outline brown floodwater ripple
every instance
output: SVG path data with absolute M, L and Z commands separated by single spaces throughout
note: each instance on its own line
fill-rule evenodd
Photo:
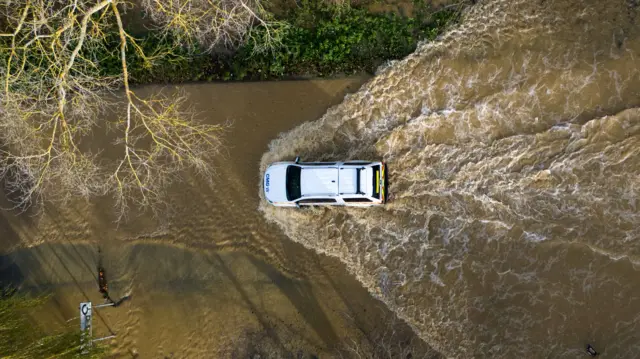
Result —
M 168 191 L 168 205 L 159 222 L 133 210 L 127 222 L 116 224 L 111 202 L 104 198 L 91 203 L 70 203 L 66 206 L 46 205 L 41 214 L 0 212 L 0 287 L 10 283 L 25 292 L 53 294 L 46 307 L 32 314 L 38 324 L 53 330 L 66 325 L 77 327 L 79 302 L 88 301 L 98 304 L 104 301 L 98 289 L 98 266 L 105 268 L 110 298 L 116 301 L 127 297 L 118 307 L 98 309 L 94 318 L 94 336 L 115 334 L 116 338 L 108 341 L 111 358 L 247 358 L 259 355 L 263 358 L 366 357 L 376 353 L 381 357 L 438 358 L 439 354 L 417 337 L 411 330 L 355 280 L 338 260 L 319 255 L 289 240 L 278 227 L 266 221 L 258 210 L 259 196 L 255 190 L 260 159 L 271 139 L 299 124 L 319 118 L 328 106 L 338 104 L 346 93 L 357 89 L 368 78 L 355 77 L 331 80 L 189 85 L 180 87 L 201 119 L 211 123 L 232 123 L 225 135 L 226 152 L 215 161 L 217 171 L 210 188 L 201 180 L 187 177 Z M 95 136 L 91 145 L 104 150 L 104 155 L 118 155 L 105 137 Z M 162 89 L 154 86 L 137 90 L 139 94 Z

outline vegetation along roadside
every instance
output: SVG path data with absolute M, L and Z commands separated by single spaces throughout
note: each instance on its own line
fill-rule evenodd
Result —
M 140 34 L 138 42 L 146 56 L 141 58 L 138 52 L 131 52 L 129 61 L 132 80 L 138 83 L 177 83 L 191 81 L 266 80 L 317 77 L 326 77 L 357 73 L 373 73 L 377 67 L 389 60 L 400 59 L 413 52 L 420 41 L 434 39 L 444 31 L 446 27 L 458 21 L 464 4 L 438 8 L 432 7 L 429 2 L 415 0 L 411 7 L 411 15 L 397 12 L 373 12 L 367 4 L 353 5 L 337 4 L 311 0 L 299 0 L 295 6 L 279 11 L 271 23 L 264 25 L 260 22 L 253 26 L 251 36 L 234 50 L 218 49 L 206 51 L 200 43 L 190 47 L 178 46 L 174 35 L 149 31 Z M 116 52 L 99 56 L 106 75 L 114 75 L 120 72 L 120 60 Z M 268 42 L 272 42 L 272 46 L 264 46 Z
M 76 328 L 77 324 L 75 321 L 73 327 L 65 328 L 57 332 L 46 334 L 32 323 L 29 313 L 39 308 L 47 301 L 48 297 L 44 296 L 36 297 L 31 297 L 25 294 L 20 294 L 13 288 L 0 288 L 0 357 L 5 358 L 25 359 L 38 358 L 79 358 L 88 359 L 104 357 L 105 347 L 98 345 L 83 345 L 81 334 Z

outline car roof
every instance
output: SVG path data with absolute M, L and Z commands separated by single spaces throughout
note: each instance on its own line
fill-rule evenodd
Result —
M 363 188 L 367 185 L 364 176 L 358 175 L 358 170 L 364 167 L 359 166 L 347 165 L 342 164 L 325 166 L 306 166 L 301 163 L 301 176 L 300 180 L 301 192 L 302 197 L 314 197 L 321 196 L 334 197 L 339 195 L 360 196 L 365 196 L 365 193 L 358 193 L 358 188 Z
M 319 196 L 323 195 L 334 196 L 338 195 L 338 168 L 334 166 L 332 167 L 302 167 L 300 182 L 302 196 Z

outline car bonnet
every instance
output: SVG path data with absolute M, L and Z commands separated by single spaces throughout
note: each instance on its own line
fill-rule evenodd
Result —
M 276 163 L 268 167 L 263 178 L 263 187 L 266 199 L 272 203 L 283 202 L 288 202 L 286 194 L 286 171 L 289 164 L 281 163 Z

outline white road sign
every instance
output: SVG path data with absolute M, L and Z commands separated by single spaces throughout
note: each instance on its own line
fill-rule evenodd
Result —
M 91 302 L 84 302 L 80 304 L 80 323 L 81 331 L 83 331 L 90 330 L 91 326 L 92 315 L 92 311 Z

